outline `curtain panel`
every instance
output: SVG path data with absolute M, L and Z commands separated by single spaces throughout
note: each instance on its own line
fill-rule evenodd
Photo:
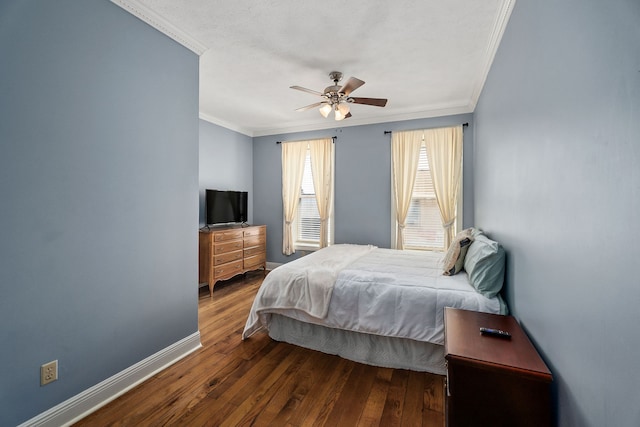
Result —
M 310 153 L 313 182 L 320 219 L 320 239 L 319 244 L 321 249 L 328 246 L 328 223 L 333 207 L 333 196 L 334 188 L 333 175 L 334 177 L 333 164 L 334 146 L 332 138 L 324 138 L 326 139 L 312 140 L 308 141 Z
M 414 131 L 394 132 L 392 135 L 392 171 L 397 221 L 396 242 L 395 249 L 404 249 L 404 229 L 406 224 L 406 220 L 410 205 L 417 171 L 421 145 L 422 145 L 423 134 L 422 130 Z
M 295 252 L 293 231 L 292 230 L 292 223 L 295 219 L 298 207 L 304 169 L 304 164 L 308 145 L 306 140 L 296 142 L 284 142 L 281 144 L 282 150 L 282 188 L 283 210 L 283 254 L 290 255 Z
M 463 138 L 462 124 L 454 127 L 430 129 L 424 131 L 424 137 L 437 203 L 440 211 L 442 223 L 445 233 L 445 250 L 448 249 L 455 235 L 455 229 L 458 195 L 461 185 Z

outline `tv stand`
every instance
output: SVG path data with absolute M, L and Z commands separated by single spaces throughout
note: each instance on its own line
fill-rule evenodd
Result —
M 199 230 L 199 283 L 207 283 L 212 297 L 215 283 L 219 281 L 229 279 L 237 275 L 261 268 L 266 272 L 266 225 L 252 226 L 243 222 L 244 224 L 203 229 Z

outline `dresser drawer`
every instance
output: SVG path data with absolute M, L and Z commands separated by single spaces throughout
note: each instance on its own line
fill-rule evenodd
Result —
M 265 244 L 266 238 L 264 235 L 256 235 L 258 236 L 245 237 L 244 240 L 244 248 L 247 248 L 255 246 L 261 246 Z
M 214 256 L 214 260 L 213 262 L 215 266 L 227 263 L 232 261 L 241 260 L 243 257 L 243 252 L 239 250 L 235 251 L 226 253 L 222 253 Z
M 244 230 L 244 237 L 249 237 L 253 236 L 264 235 L 265 233 L 265 228 L 263 227 L 253 227 L 248 229 Z
M 264 246 L 260 245 L 261 246 L 255 246 L 247 248 L 244 249 L 244 256 L 245 258 L 256 255 L 262 253 L 264 253 L 265 249 Z
M 234 261 L 229 263 L 214 267 L 214 279 L 221 279 L 230 278 L 234 276 L 243 272 L 243 260 Z
M 217 243 L 214 246 L 214 255 L 223 254 L 229 252 L 238 251 L 243 249 L 243 240 L 233 240 L 233 241 Z
M 220 231 L 215 233 L 214 238 L 215 242 L 218 242 L 238 239 L 242 239 L 243 237 L 243 230 L 239 229 L 235 230 L 230 230 Z
M 244 268 L 247 269 L 251 269 L 255 268 L 264 264 L 266 260 L 266 256 L 265 253 L 261 253 L 253 256 L 247 257 L 244 258 Z

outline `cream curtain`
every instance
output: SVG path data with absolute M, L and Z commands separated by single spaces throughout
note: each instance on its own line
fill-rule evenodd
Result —
M 282 148 L 282 187 L 283 209 L 284 222 L 283 233 L 283 254 L 290 255 L 295 252 L 292 227 L 292 223 L 295 218 L 298 206 L 304 169 L 304 165 L 307 148 L 307 141 L 300 141 L 296 142 L 284 142 L 281 144 Z
M 406 224 L 406 219 L 410 205 L 417 171 L 420 151 L 422 143 L 423 130 L 414 131 L 394 132 L 392 135 L 392 166 L 393 182 L 397 220 L 396 241 L 395 249 L 404 249 L 404 228 Z
M 455 127 L 430 129 L 424 131 L 424 137 L 436 198 L 441 215 L 442 222 L 445 233 L 445 250 L 447 249 L 455 236 L 455 228 L 457 203 L 460 186 L 462 159 L 463 137 L 462 124 Z
M 327 139 L 312 140 L 308 141 L 310 153 L 313 182 L 320 219 L 320 248 L 328 247 L 328 220 L 331 216 L 334 184 L 333 181 L 333 138 L 325 138 Z

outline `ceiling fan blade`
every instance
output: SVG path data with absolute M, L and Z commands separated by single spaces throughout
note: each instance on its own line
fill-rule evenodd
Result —
M 345 94 L 347 96 L 352 92 L 361 86 L 365 84 L 365 82 L 356 78 L 352 77 L 350 77 L 346 84 L 341 88 L 340 92 Z
M 297 86 L 292 86 L 289 88 L 293 89 L 298 90 L 309 93 L 314 95 L 323 96 L 324 94 L 320 92 L 309 89 L 303 87 Z
M 344 118 L 345 119 L 352 117 L 352 115 L 350 112 L 346 114 Z
M 374 106 L 383 107 L 387 104 L 387 99 L 373 98 L 351 97 L 349 102 L 352 102 L 356 104 L 361 104 Z
M 318 107 L 326 103 L 324 102 L 318 102 L 313 104 L 312 104 L 296 109 L 295 111 L 299 112 L 308 110 L 313 108 Z

